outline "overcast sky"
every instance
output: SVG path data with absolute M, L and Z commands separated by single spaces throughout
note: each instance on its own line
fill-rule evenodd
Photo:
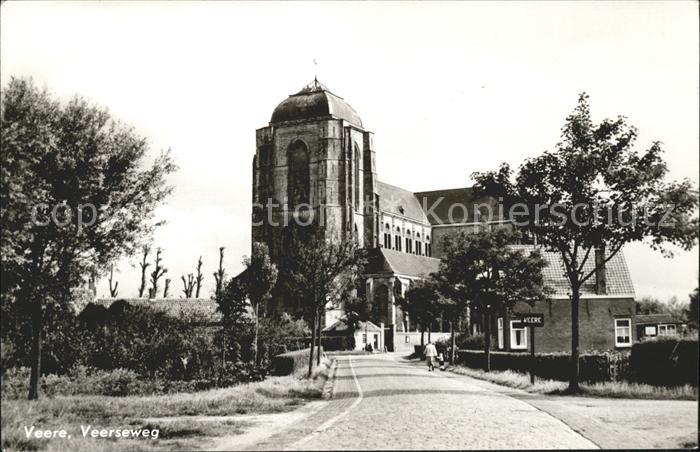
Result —
M 366 127 L 374 132 L 379 180 L 416 191 L 467 186 L 472 172 L 495 169 L 503 160 L 516 167 L 523 159 L 554 147 L 566 115 L 574 108 L 579 91 L 589 92 L 594 120 L 623 115 L 639 128 L 638 149 L 647 148 L 653 140 L 662 140 L 672 179 L 689 178 L 698 184 L 698 14 L 696 2 L 628 2 L 372 3 L 74 2 L 5 2 L 1 7 L 1 70 L 3 87 L 11 76 L 29 76 L 64 99 L 78 93 L 110 109 L 111 113 L 149 139 L 153 152 L 170 147 L 181 170 L 171 178 L 176 192 L 157 214 L 169 223 L 157 232 L 154 244 L 162 247 L 175 294 L 181 294 L 180 275 L 193 272 L 199 254 L 204 257 L 206 295 L 211 293 L 219 246 L 226 246 L 226 266 L 230 276 L 238 272 L 250 246 L 251 163 L 255 150 L 255 129 L 266 125 L 275 106 L 318 75 L 319 80 L 355 107 Z M 678 297 L 684 301 L 698 281 L 698 250 L 680 253 L 671 261 L 638 244 L 624 250 L 638 296 Z M 135 296 L 140 279 L 134 258 L 119 263 L 120 296 Z M 97 295 L 108 295 L 106 281 L 101 282 Z

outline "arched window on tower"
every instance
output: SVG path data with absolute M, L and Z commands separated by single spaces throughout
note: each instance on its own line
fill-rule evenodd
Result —
M 288 175 L 287 179 L 288 187 L 287 193 L 289 208 L 293 209 L 300 204 L 310 202 L 310 185 L 309 162 L 309 153 L 307 147 L 301 140 L 297 140 L 289 148 L 287 157 L 288 169 Z
M 360 163 L 361 165 L 360 152 L 358 147 L 356 143 L 354 146 L 354 179 L 353 177 L 354 187 L 355 210 L 360 212 L 360 208 L 361 204 L 360 201 L 361 191 L 360 189 L 362 182 L 360 179 Z

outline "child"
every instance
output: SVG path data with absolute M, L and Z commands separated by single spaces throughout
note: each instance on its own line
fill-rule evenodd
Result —
M 440 353 L 437 358 L 438 358 L 439 366 L 441 371 L 444 371 L 445 369 L 445 364 L 444 357 L 442 353 Z

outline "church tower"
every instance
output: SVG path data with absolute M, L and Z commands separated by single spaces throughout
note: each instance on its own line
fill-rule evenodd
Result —
M 295 221 L 302 224 L 323 222 L 327 234 L 343 239 L 354 237 L 365 247 L 377 247 L 379 220 L 377 182 L 372 132 L 365 130 L 359 116 L 350 105 L 316 80 L 283 101 L 275 108 L 268 126 L 256 130 L 256 152 L 253 162 L 253 215 L 252 240 L 268 244 L 273 261 L 281 255 L 283 227 Z

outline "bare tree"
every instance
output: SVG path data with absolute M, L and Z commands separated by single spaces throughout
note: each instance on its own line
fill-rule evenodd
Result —
M 219 250 L 220 255 L 219 264 L 219 269 L 213 273 L 216 283 L 216 287 L 215 292 L 217 298 L 221 292 L 225 275 L 225 271 L 223 267 L 224 251 L 225 247 L 220 247 Z
M 171 281 L 171 279 L 170 278 L 166 278 L 165 281 L 165 285 L 163 294 L 163 298 L 167 298 Z
M 147 282 L 146 276 L 147 268 L 151 265 L 147 261 L 151 249 L 150 245 L 143 245 L 142 250 L 142 260 L 139 264 L 141 268 L 141 284 L 139 290 L 139 298 L 142 298 L 145 291 Z
M 155 298 L 158 293 L 158 282 L 163 275 L 167 273 L 167 269 L 161 266 L 162 261 L 161 257 L 162 249 L 158 247 L 156 253 L 155 266 L 154 270 L 151 274 L 151 288 L 149 292 L 149 298 Z
M 204 276 L 202 272 L 202 267 L 203 265 L 202 258 L 200 255 L 197 266 L 196 287 L 196 291 L 195 298 L 199 298 L 202 284 Z M 190 294 L 191 296 L 191 291 Z
M 114 267 L 112 264 L 110 267 L 109 285 L 110 295 L 111 298 L 116 298 L 118 294 L 118 281 L 115 281 L 113 285 L 113 279 Z
M 187 280 L 184 275 L 180 276 L 183 283 L 184 289 L 183 287 L 183 292 L 186 298 L 191 298 L 194 289 L 195 281 L 194 275 L 191 273 L 187 275 Z

